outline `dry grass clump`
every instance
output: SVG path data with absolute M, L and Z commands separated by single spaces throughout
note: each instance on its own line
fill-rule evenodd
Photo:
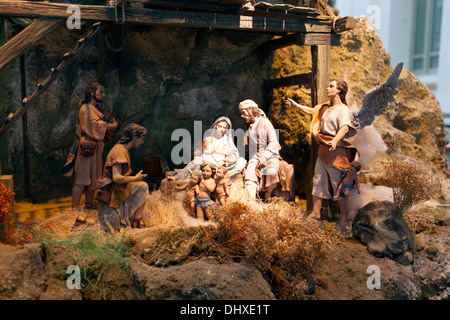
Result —
M 441 192 L 440 185 L 430 173 L 430 172 L 416 165 L 409 162 L 404 158 L 400 157 L 394 157 L 385 167 L 385 172 L 382 180 L 385 185 L 393 189 L 394 209 L 394 215 L 400 217 L 417 203 L 431 199 Z
M 292 204 L 275 200 L 267 205 L 256 201 L 252 204 L 242 202 L 238 200 L 229 200 L 226 205 L 217 208 L 213 211 L 216 218 L 216 228 L 209 228 L 205 230 L 209 239 L 224 256 L 241 258 L 254 265 L 259 269 L 268 281 L 277 297 L 281 299 L 302 299 L 309 282 L 313 280 L 314 272 L 325 257 L 326 251 L 332 248 L 333 241 L 328 238 L 326 232 L 320 228 L 316 222 L 303 220 L 302 217 L 304 213 Z
M 185 262 L 208 257 L 217 257 L 218 253 L 205 236 L 204 230 L 200 228 L 191 227 L 189 228 L 183 228 L 167 230 L 160 230 L 156 238 L 152 242 L 148 243 L 145 249 L 138 252 L 143 260 L 149 265 L 160 267 L 167 267 L 177 265 Z
M 97 220 L 98 214 L 98 209 L 79 209 L 77 210 L 65 210 L 48 218 L 40 223 L 41 224 L 45 223 L 50 225 L 55 234 L 63 236 L 88 232 L 103 232 Z M 168 228 L 176 228 L 185 227 L 186 225 L 180 212 L 182 212 L 182 206 L 180 202 L 175 199 L 162 199 L 158 190 L 149 195 L 144 212 L 144 217 L 145 222 L 148 227 Z M 96 222 L 93 224 L 83 224 L 73 227 L 78 216 L 86 218 Z
M 322 227 L 328 240 L 329 241 L 337 245 L 344 245 L 347 238 L 352 238 L 352 235 L 346 235 L 341 232 L 340 233 L 337 229 L 337 225 L 334 223 L 328 222 L 324 220 L 323 222 L 323 226 Z
M 153 191 L 149 196 L 147 200 L 145 209 L 143 217 L 149 227 L 168 228 L 176 228 L 185 227 L 186 223 L 182 216 L 179 212 L 183 212 L 182 203 L 175 198 L 171 198 L 167 199 L 161 197 L 161 191 Z
M 77 217 L 80 216 L 92 220 L 98 219 L 97 218 L 98 211 L 91 209 L 79 209 L 77 210 L 65 210 L 46 219 L 38 223 L 40 225 L 44 224 L 49 225 L 52 229 L 53 233 L 59 236 L 67 236 L 80 233 L 91 232 L 98 233 L 96 232 L 101 232 L 100 226 L 97 223 L 93 224 L 87 224 L 81 225 L 74 227 Z
M 433 210 L 429 208 L 425 208 L 421 209 L 411 210 L 404 214 L 405 221 L 406 221 L 410 229 L 417 234 L 424 232 L 425 233 L 434 233 L 437 225 L 437 213 Z

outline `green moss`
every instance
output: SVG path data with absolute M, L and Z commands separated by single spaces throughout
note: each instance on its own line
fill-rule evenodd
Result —
M 66 269 L 71 265 L 75 265 L 79 267 L 81 272 L 81 292 L 84 299 L 106 300 L 115 299 L 120 293 L 121 286 L 125 284 L 128 285 L 133 282 L 131 272 L 131 251 L 125 242 L 125 237 L 112 237 L 104 234 L 84 233 L 67 237 L 62 239 L 55 236 L 42 238 L 41 241 L 46 246 L 48 257 L 48 263 L 54 272 L 54 276 L 65 282 L 67 278 Z

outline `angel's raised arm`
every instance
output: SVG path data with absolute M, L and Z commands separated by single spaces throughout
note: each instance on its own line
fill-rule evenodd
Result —
M 312 115 L 314 109 L 309 107 L 305 106 L 299 104 L 293 100 L 289 98 L 286 100 L 286 104 L 291 107 L 294 107 L 298 109 L 304 113 L 310 115 Z

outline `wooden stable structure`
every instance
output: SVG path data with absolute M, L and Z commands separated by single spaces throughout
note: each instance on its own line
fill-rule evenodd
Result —
M 81 20 L 95 22 L 92 31 L 84 38 L 80 39 L 75 49 L 64 56 L 60 65 L 50 70 L 48 78 L 39 83 L 31 96 L 25 97 L 14 114 L 10 114 L 0 129 L 0 137 L 19 119 L 26 115 L 27 110 L 76 57 L 79 52 L 101 31 L 107 23 L 120 23 L 185 28 L 198 28 L 262 33 L 273 35 L 274 39 L 262 44 L 259 49 L 267 52 L 291 45 L 311 45 L 312 63 L 312 72 L 284 78 L 267 80 L 264 84 L 266 90 L 286 86 L 311 85 L 312 106 L 326 101 L 326 89 L 330 76 L 330 47 L 340 45 L 340 34 L 355 27 L 355 19 L 351 17 L 337 17 L 327 4 L 327 0 L 304 0 L 294 1 L 299 5 L 281 4 L 241 0 L 142 0 L 136 1 L 110 0 L 108 5 L 78 5 Z M 0 0 L 0 16 L 30 18 L 35 19 L 26 28 L 0 47 L 0 70 L 10 62 L 23 54 L 49 32 L 59 25 L 65 23 L 73 11 L 67 9 L 72 4 L 37 1 L 24 1 Z

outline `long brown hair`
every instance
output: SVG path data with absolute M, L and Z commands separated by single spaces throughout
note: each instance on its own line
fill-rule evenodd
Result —
M 92 97 L 91 93 L 95 94 L 98 88 L 101 84 L 98 82 L 92 82 L 90 83 L 89 83 L 85 90 L 85 98 L 82 102 L 82 105 L 85 104 L 89 103 L 91 101 Z
M 335 81 L 336 82 L 336 86 L 339 91 L 339 96 L 343 104 L 347 105 L 346 96 L 347 95 L 349 86 L 348 85 L 346 81 L 340 78 L 335 78 L 331 81 Z

